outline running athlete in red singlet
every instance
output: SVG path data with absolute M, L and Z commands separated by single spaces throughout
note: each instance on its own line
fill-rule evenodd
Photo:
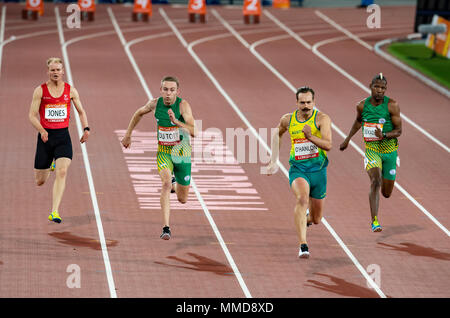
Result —
M 44 129 L 60 129 L 69 127 L 70 111 L 71 104 L 70 99 L 70 95 L 71 87 L 68 83 L 64 83 L 64 89 L 62 94 L 57 97 L 53 97 L 50 93 L 48 88 L 47 83 L 41 85 L 42 92 L 42 96 L 39 111 L 40 118 L 40 122 Z
M 48 219 L 60 224 L 61 220 L 58 211 L 59 207 L 64 191 L 67 171 L 71 162 L 73 153 L 71 140 L 68 128 L 70 119 L 71 101 L 72 101 L 79 115 L 84 132 L 79 142 L 84 143 L 89 138 L 89 128 L 86 113 L 82 106 L 77 90 L 73 87 L 63 81 L 64 70 L 62 60 L 58 58 L 49 58 L 47 61 L 49 80 L 35 89 L 29 113 L 29 120 L 38 132 L 35 160 L 35 179 L 38 186 L 43 185 L 49 177 L 51 164 L 55 159 L 55 169 L 56 173 L 53 190 L 52 211 Z

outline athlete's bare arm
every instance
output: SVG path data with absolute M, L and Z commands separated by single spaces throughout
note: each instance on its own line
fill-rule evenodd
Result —
M 289 128 L 290 119 L 293 113 L 287 113 L 281 117 L 280 121 L 275 131 L 272 136 L 272 141 L 271 152 L 272 150 L 271 160 L 269 164 L 266 168 L 265 174 L 271 175 L 278 170 L 278 166 L 279 152 L 281 145 L 281 138 L 284 134 Z
M 44 143 L 48 141 L 48 133 L 43 127 L 40 122 L 39 117 L 38 119 L 40 105 L 42 96 L 42 88 L 43 87 L 39 86 L 34 90 L 32 100 L 29 112 L 29 119 L 31 123 L 40 134 L 41 134 L 41 138 Z
M 393 125 L 393 130 L 390 130 L 392 131 L 386 133 L 385 138 L 396 138 L 400 136 L 402 132 L 402 123 L 400 113 L 400 108 L 398 104 L 395 100 L 391 99 L 390 99 L 388 103 L 388 110 L 390 114 L 392 123 Z M 377 131 L 376 129 L 375 133 L 378 137 L 383 138 L 382 133 L 382 132 L 377 126 Z
M 179 127 L 187 131 L 192 137 L 196 136 L 195 122 L 190 105 L 186 100 L 182 100 L 180 104 L 180 113 L 183 117 L 185 121 L 185 123 L 183 123 L 175 118 L 175 116 L 172 110 L 170 108 L 168 111 L 169 116 L 172 122 L 178 126 Z
M 332 147 L 331 121 L 330 117 L 320 111 L 317 115 L 317 121 L 322 137 L 320 138 L 311 134 L 311 127 L 308 125 L 304 125 L 303 132 L 306 138 L 320 148 L 326 151 L 330 151 Z
M 70 97 L 79 115 L 79 116 L 81 123 L 83 129 L 88 126 L 87 114 L 86 113 L 82 105 L 79 95 L 78 91 L 73 87 L 71 87 L 70 92 Z M 82 143 L 86 142 L 88 138 L 90 133 L 88 130 L 84 130 L 81 138 L 80 141 Z
M 129 123 L 126 133 L 121 142 L 124 147 L 127 148 L 130 146 L 131 142 L 131 136 L 132 132 L 144 115 L 150 113 L 150 112 L 155 110 L 157 103 L 157 99 L 153 99 L 149 101 L 145 104 L 145 105 L 136 110 L 136 111 L 133 115 Z
M 352 137 L 361 129 L 362 123 L 362 114 L 364 106 L 364 100 L 362 100 L 356 107 L 356 109 L 357 115 L 355 120 L 348 135 L 340 146 L 340 150 L 342 151 L 346 149 Z

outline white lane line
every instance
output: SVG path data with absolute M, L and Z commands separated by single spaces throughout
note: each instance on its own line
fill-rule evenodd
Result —
M 373 51 L 373 47 L 369 44 L 361 39 L 356 35 L 352 33 L 340 25 L 324 14 L 317 10 L 315 10 L 315 14 L 319 16 L 322 19 L 334 27 L 338 30 L 347 35 L 347 36 L 360 44 L 370 50 Z
M 82 143 L 81 146 L 86 173 L 87 175 L 91 198 L 94 210 L 97 227 L 99 235 L 100 243 L 104 262 L 107 279 L 111 298 L 117 298 L 117 296 L 110 262 L 105 238 L 98 204 L 92 175 L 90 165 L 89 158 L 87 153 L 86 144 Z M 64 35 L 58 7 L 56 5 L 55 12 L 59 35 L 61 47 L 65 64 L 65 68 L 69 84 L 73 86 L 73 83 L 70 64 L 67 52 L 67 44 L 64 39 Z M 80 139 L 83 134 L 83 128 L 81 127 L 81 123 L 78 112 L 74 111 L 75 115 L 78 132 Z
M 225 255 L 238 281 L 240 286 L 244 293 L 247 298 L 252 298 L 251 294 L 247 287 L 237 266 L 223 239 L 221 234 L 212 217 L 196 185 L 195 181 L 193 177 L 191 177 L 191 181 L 193 189 L 203 209 L 205 215 L 208 220 Z M 121 41 L 123 45 L 133 67 L 141 82 L 141 85 L 146 87 L 145 91 L 149 99 L 153 98 L 147 84 L 142 76 L 139 68 L 136 63 L 128 45 L 128 51 L 126 41 Z M 118 35 L 119 39 L 124 39 L 123 35 L 111 8 L 108 8 L 108 12 L 112 22 Z M 178 31 L 179 39 L 184 39 Z M 164 12 L 163 16 L 168 21 L 167 17 Z M 160 8 L 160 13 L 162 10 Z
M 382 298 L 386 298 L 385 294 L 382 291 L 379 287 L 368 274 L 366 270 L 362 266 L 346 245 L 324 217 L 322 217 L 322 222 L 325 226 L 329 232 L 338 243 L 362 275 L 371 286 L 378 294 Z M 260 55 L 254 50 L 254 44 L 249 48 L 261 62 L 273 72 L 284 83 L 288 83 L 287 86 L 295 93 L 297 89 L 290 83 L 277 71 Z M 285 175 L 289 180 L 289 174 L 288 172 L 282 163 L 278 162 L 278 164 Z M 217 12 L 213 8 L 213 14 L 218 17 L 221 22 L 224 21 Z M 338 128 L 332 123 L 332 125 L 335 130 Z M 279 36 L 272 38 L 278 39 L 281 37 Z M 269 148 L 267 144 L 265 144 L 265 148 Z M 259 41 L 260 43 L 264 40 L 260 40 L 262 41 Z M 270 149 L 268 153 L 271 153 Z M 238 39 L 241 43 L 243 42 Z M 253 51 L 250 49 L 253 48 Z M 232 28 L 231 26 L 228 27 Z
M 331 61 L 318 51 L 318 48 L 323 45 L 330 43 L 326 40 L 317 43 L 313 45 L 313 52 L 321 57 L 325 61 L 343 75 L 349 79 L 354 83 L 363 89 L 366 93 L 371 94 L 370 88 L 368 88 L 355 78 Z M 338 24 L 330 18 L 324 14 L 317 10 L 314 12 L 321 18 L 325 21 L 330 24 L 337 29 L 366 48 L 372 51 L 374 50 L 372 46 L 366 42 L 362 40 L 357 36 Z M 401 117 L 407 122 L 422 133 L 431 140 L 448 152 L 450 152 L 450 148 L 428 132 L 422 127 L 418 124 L 413 121 L 403 113 L 401 113 Z
M 4 5 L 3 4 L 2 9 L 0 25 L 0 77 L 1 75 L 2 58 L 2 54 L 4 43 L 4 34 L 5 28 L 6 10 L 6 6 Z
M 437 226 L 448 236 L 450 236 L 450 231 L 443 225 L 428 211 L 416 200 L 397 182 L 394 185 L 421 211 Z M 364 158 L 364 153 L 356 144 L 351 141 L 350 143 Z M 333 123 L 332 126 L 344 139 L 347 136 L 341 130 L 337 130 L 338 128 Z M 282 75 L 277 72 L 275 75 L 280 76 L 283 78 Z M 321 53 L 317 51 L 319 58 Z M 287 86 L 292 89 L 293 85 Z M 324 59 L 328 59 L 327 58 L 322 55 Z M 331 60 L 330 63 L 334 64 Z M 329 42 L 330 40 L 324 40 Z M 320 43 L 319 41 L 316 45 Z M 286 83 L 288 81 L 285 79 Z M 336 67 L 340 67 L 336 65 Z M 313 49 L 314 51 L 314 46 Z

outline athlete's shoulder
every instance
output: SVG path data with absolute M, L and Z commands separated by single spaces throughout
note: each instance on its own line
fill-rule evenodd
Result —
M 398 102 L 392 98 L 390 97 L 388 97 L 388 105 L 398 106 Z
M 294 113 L 294 112 L 290 113 L 287 113 L 282 116 L 280 120 L 280 126 L 288 127 L 290 123 L 291 118 Z
M 180 98 L 180 112 L 183 113 L 185 111 L 190 111 L 191 109 L 190 103 L 186 100 L 179 97 L 177 98 Z
M 43 90 L 42 85 L 43 85 L 46 83 L 42 84 L 36 87 L 35 88 L 33 92 L 33 97 L 37 98 L 41 98 L 43 94 Z
M 391 98 L 389 98 L 388 105 L 388 109 L 390 113 L 396 113 L 400 111 L 400 108 L 398 102 Z
M 329 115 L 323 112 L 319 111 L 317 111 L 317 121 L 319 124 L 319 125 L 332 122 L 331 121 L 331 119 Z

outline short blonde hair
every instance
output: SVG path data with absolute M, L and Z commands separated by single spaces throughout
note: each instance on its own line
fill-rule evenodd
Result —
M 55 63 L 63 65 L 63 62 L 61 58 L 55 57 L 51 57 L 47 59 L 47 66 L 48 68 L 50 64 Z

